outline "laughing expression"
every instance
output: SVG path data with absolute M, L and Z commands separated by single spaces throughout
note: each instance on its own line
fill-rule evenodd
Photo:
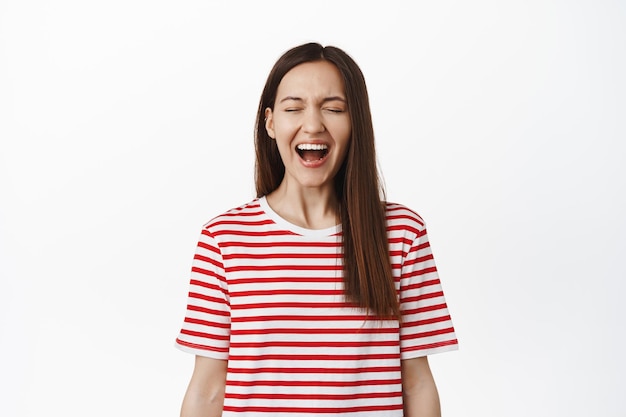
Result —
M 267 108 L 265 112 L 266 120 L 266 129 L 270 137 L 276 141 L 281 158 L 285 166 L 285 175 L 282 186 L 302 188 L 325 188 L 332 189 L 334 177 L 343 163 L 349 145 L 351 134 L 351 124 L 346 99 L 344 85 L 339 70 L 329 61 L 317 61 L 298 65 L 290 70 L 282 79 L 277 90 L 274 109 Z

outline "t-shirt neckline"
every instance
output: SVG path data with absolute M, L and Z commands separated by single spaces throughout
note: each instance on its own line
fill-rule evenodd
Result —
M 266 195 L 258 199 L 261 208 L 269 218 L 279 226 L 296 234 L 311 237 L 324 237 L 336 235 L 341 231 L 341 226 L 340 224 L 324 229 L 309 229 L 298 226 L 286 220 L 279 215 L 271 208 L 266 199 Z

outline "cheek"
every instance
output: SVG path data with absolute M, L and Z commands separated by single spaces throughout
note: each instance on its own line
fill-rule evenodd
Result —
M 347 143 L 350 139 L 352 130 L 351 122 L 350 124 L 350 119 L 347 117 L 341 127 L 342 135 L 342 136 Z
M 283 140 L 289 140 L 293 137 L 296 130 L 292 124 L 286 123 L 275 123 L 274 126 L 274 130 L 277 138 L 281 138 Z
M 339 138 L 338 142 L 340 142 L 342 146 L 346 147 L 346 149 L 349 145 L 351 138 L 351 129 L 349 126 L 346 128 L 342 129 L 338 137 Z
M 343 137 L 341 141 L 337 141 L 338 148 L 340 152 L 339 151 L 338 158 L 337 158 L 340 163 L 343 163 L 347 157 L 348 152 L 350 148 L 350 133 L 348 130 L 347 135 L 348 136 Z
M 340 146 L 347 146 L 347 144 L 350 140 L 351 134 L 352 129 L 349 120 L 335 120 L 327 125 L 328 130 L 331 134 L 335 142 Z

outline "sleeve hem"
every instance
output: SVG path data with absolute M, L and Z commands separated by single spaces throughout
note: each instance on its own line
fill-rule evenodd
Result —
M 458 342 L 452 344 L 444 345 L 430 348 L 417 350 L 407 351 L 401 353 L 401 360 L 411 359 L 421 357 L 427 356 L 435 354 L 458 350 L 459 348 Z
M 226 353 L 210 350 L 198 348 L 193 347 L 188 345 L 182 344 L 178 341 L 175 341 L 174 347 L 186 353 L 194 354 L 194 355 L 206 357 L 214 359 L 223 360 L 228 360 L 228 353 Z

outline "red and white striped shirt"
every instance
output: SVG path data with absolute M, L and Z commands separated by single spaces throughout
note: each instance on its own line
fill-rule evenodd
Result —
M 431 251 L 423 220 L 414 212 L 399 204 L 387 203 L 387 228 L 393 273 L 400 302 L 402 321 L 381 320 L 346 302 L 343 293 L 341 243 L 341 226 L 320 230 L 305 229 L 289 223 L 273 212 L 263 197 L 215 218 L 203 227 L 193 262 L 186 318 L 176 342 L 177 348 L 194 354 L 228 361 L 228 366 L 223 416 L 305 417 L 338 415 L 356 417 L 402 417 L 401 360 L 457 349 L 457 341 Z

